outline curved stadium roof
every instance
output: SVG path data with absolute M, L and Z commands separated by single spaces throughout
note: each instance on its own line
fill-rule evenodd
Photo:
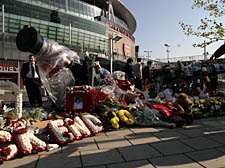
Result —
M 114 14 L 121 19 L 125 21 L 129 29 L 131 34 L 133 34 L 136 30 L 136 25 L 137 27 L 136 21 L 133 15 L 132 14 L 124 4 L 119 0 L 111 0 L 113 6 Z M 90 2 L 90 0 L 82 0 L 90 4 L 92 4 L 101 8 L 109 9 L 108 8 L 108 3 L 107 5 L 108 0 L 95 0 Z

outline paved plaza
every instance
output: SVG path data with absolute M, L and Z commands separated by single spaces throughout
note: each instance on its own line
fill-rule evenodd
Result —
M 217 117 L 215 118 L 211 118 L 195 120 L 193 124 L 189 126 L 185 126 L 181 128 L 170 129 L 166 128 L 136 127 L 129 127 L 131 128 L 115 131 L 107 132 L 103 132 L 95 136 L 90 137 L 75 141 L 52 151 L 46 151 L 31 155 L 26 156 L 9 161 L 5 161 L 0 167 L 3 168 L 10 168 L 14 167 L 23 168 L 77 168 L 81 167 L 94 168 L 125 168 L 138 167 L 159 168 L 163 167 L 192 168 L 214 168 L 225 167 L 225 117 Z

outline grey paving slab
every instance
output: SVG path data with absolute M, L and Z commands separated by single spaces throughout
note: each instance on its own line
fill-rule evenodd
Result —
M 181 128 L 188 129 L 198 129 L 202 128 L 202 125 L 200 124 L 195 123 L 195 120 L 194 123 L 190 125 L 186 125 Z
M 130 161 L 146 159 L 154 157 L 158 157 L 163 155 L 161 154 L 156 150 L 149 145 L 147 144 L 143 145 L 138 145 L 127 147 L 118 148 L 118 149 L 122 155 L 123 157 L 126 161 Z
M 204 121 L 200 124 L 210 127 L 208 126 L 213 127 L 218 127 L 222 125 L 225 125 L 225 123 L 223 121 L 219 120 L 218 120 L 214 119 L 216 120 Z
M 62 147 L 59 146 L 59 147 L 53 150 L 49 151 L 48 150 L 44 151 L 38 153 L 38 155 L 47 155 L 61 153 L 62 151 Z
M 170 141 L 166 142 L 164 141 L 162 142 L 155 143 L 153 144 L 149 144 L 152 146 L 163 154 L 166 155 L 176 154 L 183 153 L 187 152 L 194 151 L 193 149 L 179 141 Z
M 150 159 L 150 162 L 157 168 L 203 168 L 202 166 L 195 162 L 190 159 L 184 155 L 182 154 L 178 154 L 180 155 L 175 155 L 162 157 Z
M 214 148 L 222 146 L 220 143 L 216 142 L 205 137 L 196 137 L 198 138 L 182 139 L 181 141 L 189 146 L 190 146 L 195 149 L 198 150 L 213 148 Z
M 208 139 L 215 141 L 221 144 L 225 145 L 225 134 L 215 134 L 211 136 L 207 136 Z
M 225 126 L 215 127 L 210 127 L 206 126 L 201 128 L 203 131 L 205 135 L 211 135 L 225 133 Z
M 39 156 L 37 155 L 28 155 L 30 156 L 26 156 L 22 158 L 17 158 L 12 160 L 6 161 L 4 161 L 2 165 L 0 165 L 1 168 L 19 168 L 17 167 L 22 168 L 35 168 L 35 165 L 38 160 Z
M 81 157 L 83 165 L 84 166 L 94 166 L 108 164 L 123 162 L 125 161 L 122 157 L 117 150 L 113 149 L 111 150 L 105 150 L 87 151 L 81 151 Z
M 159 132 L 164 131 L 170 131 L 174 129 L 163 127 L 158 126 L 160 127 L 155 127 L 155 130 L 156 128 Z
M 205 150 L 201 151 L 193 152 L 186 154 L 188 156 L 194 160 L 198 162 L 202 165 L 208 168 L 218 168 L 225 167 L 225 157 L 224 153 L 221 152 L 215 149 L 208 149 L 210 150 Z
M 126 137 L 129 141 L 131 144 L 136 145 L 150 143 L 159 142 L 160 140 L 160 139 L 156 137 L 151 134 L 147 133 L 149 134 L 141 134 L 130 136 L 126 136 Z
M 96 144 L 94 139 L 84 138 L 86 139 L 78 140 L 73 141 L 75 142 L 69 143 L 66 145 L 62 147 L 62 152 L 64 153 L 73 152 L 87 150 L 98 150 L 98 148 Z
M 79 152 L 76 152 L 72 153 L 64 153 L 49 155 L 41 155 L 36 168 L 47 168 L 45 167 L 52 168 L 64 168 L 62 167 L 69 168 L 77 168 L 82 166 Z
M 101 166 L 97 166 L 85 167 L 86 168 L 107 168 L 107 166 L 105 165 L 99 165 Z
M 118 138 L 113 137 L 115 138 L 99 139 L 97 139 L 96 142 L 100 150 L 101 149 L 111 149 L 121 147 L 127 146 L 131 146 L 132 144 L 126 139 L 122 137 L 116 137 Z
M 147 127 L 143 127 L 145 128 L 141 127 L 139 128 L 130 128 L 130 130 L 134 133 L 138 135 L 138 134 L 147 133 L 159 132 L 159 130 L 155 128 Z
M 221 118 L 219 117 L 208 117 L 210 118 L 205 118 L 194 120 L 194 123 L 197 124 L 201 124 L 201 125 L 205 122 L 212 121 L 214 121 Z
M 185 136 L 190 137 L 197 137 L 204 136 L 204 134 L 203 130 L 199 129 L 183 129 L 181 130 L 182 129 L 176 131 L 178 132 L 185 135 Z
M 186 138 L 188 137 L 175 131 L 163 131 L 165 132 L 153 133 L 152 133 L 153 135 L 164 141 L 170 140 L 174 140 Z
M 107 138 L 108 137 L 105 132 L 101 132 L 101 133 L 91 136 L 87 137 L 88 138 L 83 138 L 82 141 L 93 139 L 93 140 L 96 139 L 100 139 Z
M 109 168 L 138 168 L 136 167 L 141 168 L 155 168 L 146 160 L 142 160 L 140 161 L 125 162 L 123 163 L 113 164 L 106 166 Z
M 222 152 L 225 153 L 225 145 L 224 147 L 214 148 L 217 149 L 217 150 Z
M 124 137 L 125 136 L 135 134 L 129 129 L 124 129 L 120 130 L 107 132 L 106 133 L 107 136 L 112 137 Z

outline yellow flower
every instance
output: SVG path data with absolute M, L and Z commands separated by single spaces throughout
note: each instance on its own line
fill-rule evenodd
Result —
M 112 111 L 112 113 L 110 110 L 109 112 L 105 112 L 104 115 L 109 118 L 110 122 L 114 128 L 119 128 L 119 119 L 116 114 L 116 113 Z
M 169 101 L 168 104 L 172 106 L 174 105 L 172 101 Z
M 199 102 L 203 104 L 207 101 L 204 99 L 200 99 Z
M 129 125 L 133 125 L 134 123 L 131 113 L 126 110 L 119 110 L 118 114 L 120 119 L 124 122 Z

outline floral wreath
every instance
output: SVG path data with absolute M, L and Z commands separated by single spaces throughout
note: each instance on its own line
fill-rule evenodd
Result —
M 38 151 L 42 151 L 46 149 L 46 143 L 35 136 L 34 135 L 34 134 L 37 129 L 37 127 L 33 126 L 26 126 L 28 125 L 28 121 L 25 119 L 21 118 L 21 119 L 13 121 L 10 125 L 11 127 L 11 131 L 13 134 L 20 149 L 24 154 L 31 154 L 33 148 L 37 149 Z
M 17 118 L 21 118 L 22 116 L 22 92 L 16 84 L 10 81 L 0 81 L 0 89 L 6 90 L 10 90 L 13 91 L 13 92 L 16 96 L 16 104 L 15 102 L 16 110 L 16 116 Z
M 128 125 L 133 125 L 134 123 L 134 121 L 130 112 L 126 110 L 119 110 L 118 115 L 120 119 Z

